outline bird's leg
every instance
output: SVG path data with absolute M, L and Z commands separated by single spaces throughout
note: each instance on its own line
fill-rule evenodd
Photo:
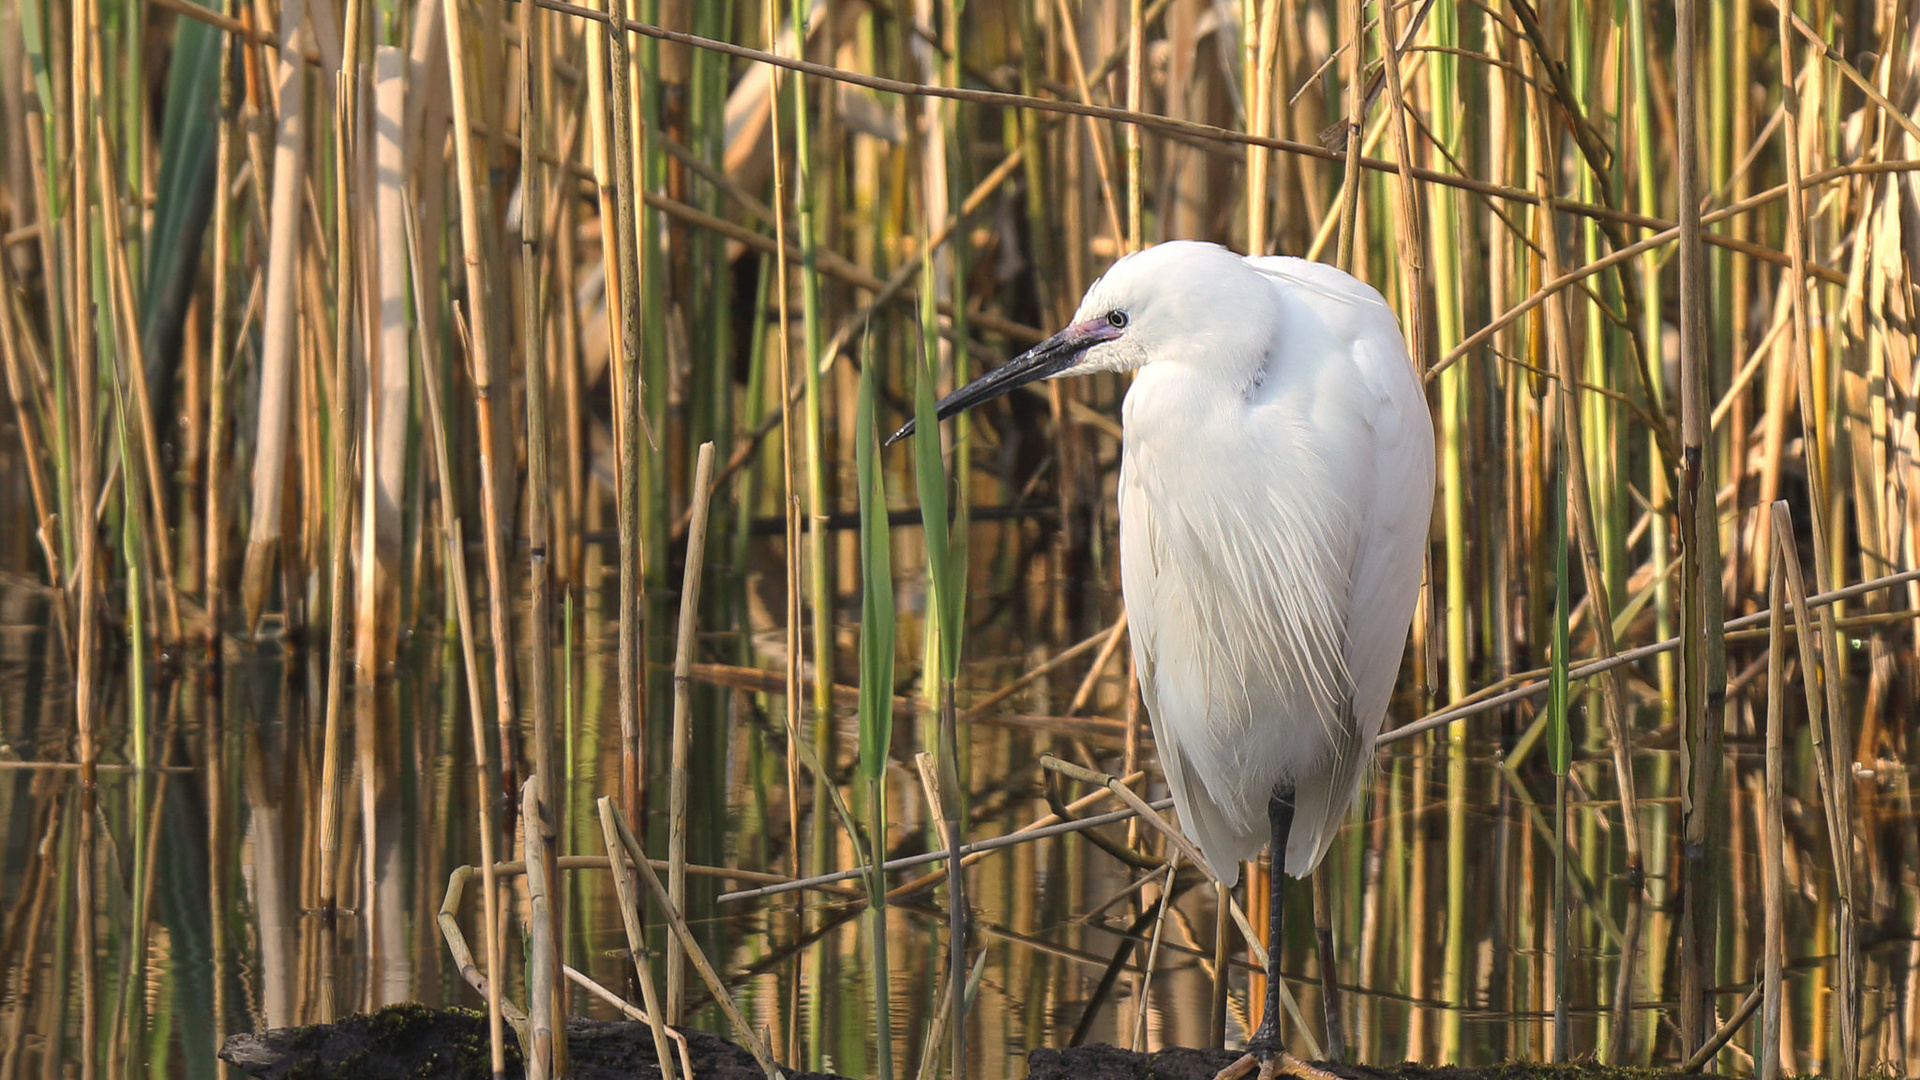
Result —
M 1338 1080 L 1333 1075 L 1298 1060 L 1285 1050 L 1279 1033 L 1280 991 L 1280 959 L 1282 940 L 1283 901 L 1286 884 L 1285 862 L 1294 809 L 1292 789 L 1276 788 L 1270 798 L 1268 811 L 1271 829 L 1269 908 L 1269 933 L 1267 951 L 1266 991 L 1262 1018 L 1248 1044 L 1246 1055 L 1216 1074 L 1215 1080 L 1237 1080 L 1258 1069 L 1258 1080 L 1273 1080 L 1283 1074 L 1310 1080 Z

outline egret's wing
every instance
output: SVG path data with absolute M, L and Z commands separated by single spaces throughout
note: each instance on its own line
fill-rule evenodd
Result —
M 1399 672 L 1420 583 L 1434 487 L 1433 426 L 1421 382 L 1413 371 L 1397 321 L 1378 293 L 1337 269 L 1305 260 L 1277 257 L 1248 260 L 1287 289 L 1310 297 L 1336 337 L 1349 343 L 1352 404 L 1362 419 L 1364 438 L 1356 444 L 1354 490 L 1363 503 L 1346 612 L 1346 666 L 1353 686 L 1345 720 L 1350 736 L 1332 768 L 1296 787 L 1296 809 L 1285 869 L 1299 877 L 1311 871 L 1324 855 L 1365 774 Z
M 1345 614 L 1358 522 L 1364 507 L 1350 496 L 1352 462 L 1324 454 L 1326 446 L 1352 440 L 1323 434 L 1329 424 L 1358 433 L 1359 419 L 1351 409 L 1331 409 L 1307 419 L 1312 387 L 1290 386 L 1281 398 L 1253 408 L 1231 390 L 1222 401 L 1218 383 L 1183 373 L 1179 365 L 1156 365 L 1143 371 L 1128 394 L 1120 497 L 1122 573 L 1137 671 L 1162 764 L 1187 829 L 1219 879 L 1236 881 L 1239 861 L 1255 855 L 1267 842 L 1267 803 L 1276 783 L 1307 791 L 1343 751 L 1345 706 L 1353 691 L 1346 661 Z
M 1292 787 L 1296 806 L 1284 866 L 1301 877 L 1321 859 L 1364 773 L 1397 672 L 1418 584 L 1432 488 L 1431 421 L 1393 316 L 1376 292 L 1334 269 L 1290 259 L 1248 260 L 1277 286 L 1276 317 L 1285 322 L 1266 374 L 1253 386 L 1234 393 L 1173 363 L 1146 367 L 1128 395 L 1120 494 L 1122 570 L 1137 668 L 1163 767 L 1187 828 L 1222 881 L 1236 880 L 1238 861 L 1256 855 L 1267 839 L 1266 806 L 1275 785 Z

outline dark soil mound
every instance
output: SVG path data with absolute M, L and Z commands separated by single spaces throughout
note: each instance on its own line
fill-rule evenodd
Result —
M 346 1018 L 338 1022 L 230 1037 L 218 1055 L 250 1076 L 275 1080 L 491 1080 L 487 1017 L 483 1012 L 461 1009 L 439 1010 L 416 1004 L 404 1004 Z M 638 1022 L 607 1022 L 570 1017 L 568 1024 L 569 1075 L 576 1080 L 645 1080 L 660 1077 L 649 1027 Z M 746 1049 L 707 1032 L 683 1029 L 700 1080 L 751 1080 L 765 1076 Z M 509 1032 L 507 1077 L 516 1080 L 524 1075 L 518 1048 Z M 829 1074 L 786 1072 L 794 1080 L 845 1080 Z
M 1237 1060 L 1242 1052 L 1217 1049 L 1169 1049 L 1151 1053 L 1132 1052 L 1101 1044 L 1058 1050 L 1037 1049 L 1029 1053 L 1029 1080 L 1210 1080 L 1216 1072 Z M 1338 1065 L 1316 1062 L 1317 1066 L 1349 1080 L 1709 1080 L 1702 1074 L 1687 1074 L 1669 1071 L 1608 1068 L 1582 1062 L 1560 1065 L 1515 1063 L 1483 1068 L 1431 1067 L 1411 1063 L 1385 1067 Z

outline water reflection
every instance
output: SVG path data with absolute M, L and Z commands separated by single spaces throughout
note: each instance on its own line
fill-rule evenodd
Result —
M 214 1076 L 213 1049 L 226 1032 L 310 1022 L 394 1000 L 473 1005 L 480 1000 L 450 963 L 435 921 L 451 871 L 478 859 L 471 756 L 457 659 L 445 639 L 416 635 L 372 702 L 347 699 L 339 731 L 338 839 L 326 835 L 325 667 L 296 646 L 229 643 L 222 679 L 200 665 L 144 689 L 116 678 L 98 788 L 98 986 L 82 986 L 75 952 L 77 776 L 63 761 L 71 695 L 42 592 L 0 589 L 0 786 L 4 991 L 0 1014 L 0 1080 L 74 1073 L 87 1009 L 97 1016 L 100 1059 L 171 1076 Z M 1506 760 L 1532 715 L 1486 716 L 1464 740 L 1420 736 L 1386 748 L 1325 869 L 1341 1025 L 1348 1053 L 1364 1061 L 1539 1058 L 1552 1052 L 1559 978 L 1573 1047 L 1650 1062 L 1674 1061 L 1676 743 L 1652 709 L 1638 715 L 1635 769 L 1646 848 L 1644 892 L 1628 878 L 1612 759 L 1598 735 L 1579 746 L 1570 779 L 1570 947 L 1561 966 L 1553 952 L 1553 778 L 1539 754 Z M 1160 840 L 1125 824 L 1034 842 L 981 857 L 965 879 L 973 920 L 967 1044 L 976 1076 L 1019 1075 L 1027 1048 L 1084 1039 L 1147 1047 L 1206 1044 L 1214 1028 L 1217 911 L 1213 886 L 1182 877 L 1165 905 Z M 690 882 L 692 925 L 749 1016 L 787 1061 L 865 1076 L 873 1064 L 869 933 L 858 884 L 719 904 L 734 882 L 697 874 Z M 810 785 L 789 801 L 779 704 L 746 690 L 708 685 L 699 692 L 691 861 L 779 875 L 854 865 L 858 856 L 838 826 L 817 829 Z M 1920 1070 L 1920 941 L 1914 931 L 1920 849 L 1905 766 L 1878 761 L 1858 776 L 1863 1062 Z M 1125 771 L 1124 725 L 1097 717 L 1057 723 L 1086 668 L 1039 679 L 966 731 L 972 839 L 1013 831 L 1052 810 L 1035 759 L 1049 751 Z M 1786 1068 L 1820 1071 L 1830 1047 L 1834 880 L 1804 734 L 1789 785 Z M 1761 704 L 1739 693 L 1730 702 L 1717 1007 L 1724 1019 L 1750 994 L 1760 953 Z M 618 775 L 611 638 L 598 619 L 586 619 L 572 654 L 555 657 L 566 701 L 563 854 L 605 854 L 590 807 Z M 916 1070 L 941 1019 L 946 923 L 943 889 L 901 895 L 887 910 L 895 1062 Z M 571 870 L 559 890 L 567 963 L 637 1002 L 608 874 Z M 1283 964 L 1311 1036 L 1325 1037 L 1313 898 L 1305 888 L 1290 893 Z M 937 847 L 917 774 L 898 762 L 890 775 L 889 850 L 901 856 Z M 1230 941 L 1226 1038 L 1244 1040 L 1255 968 L 1237 938 Z M 506 878 L 508 994 L 522 996 L 524 877 Z M 1034 662 L 1015 654 L 982 662 L 968 679 L 978 690 L 1003 685 Z M 1123 716 L 1125 687 L 1116 664 L 1089 708 Z M 724 1032 L 726 1020 L 690 978 L 691 1023 Z M 1720 1058 L 1724 1068 L 1748 1069 L 1757 1025 L 1748 1025 Z M 664 852 L 664 794 L 649 801 L 648 850 Z M 475 941 L 481 920 L 477 883 L 454 914 Z M 1623 950 L 1633 943 L 1630 1009 L 1617 1009 Z M 568 1008 L 611 1018 L 611 1007 L 573 987 Z M 843 769 L 854 741 L 850 720 L 839 718 Z M 1106 847 L 1139 854 L 1146 867 L 1127 865 Z M 1264 897 L 1241 894 L 1257 925 Z M 519 852 L 504 822 L 501 851 Z

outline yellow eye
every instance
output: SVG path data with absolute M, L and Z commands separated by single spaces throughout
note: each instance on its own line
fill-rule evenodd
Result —
M 1122 329 L 1127 326 L 1129 319 L 1126 311 L 1114 310 L 1107 313 L 1106 320 L 1114 329 Z

